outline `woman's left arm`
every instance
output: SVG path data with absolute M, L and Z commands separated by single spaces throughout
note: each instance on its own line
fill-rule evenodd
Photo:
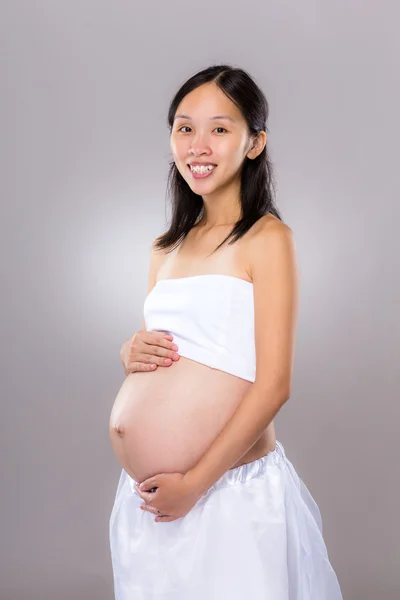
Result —
M 295 336 L 298 310 L 299 282 L 294 238 L 292 230 L 285 224 L 279 221 L 269 222 L 267 221 L 249 243 L 254 295 L 254 316 L 256 363 L 256 378 L 248 393 L 244 397 L 234 414 L 197 464 L 185 474 L 185 479 L 200 495 L 204 493 L 251 448 L 274 418 L 284 403 L 290 398 L 294 356 Z

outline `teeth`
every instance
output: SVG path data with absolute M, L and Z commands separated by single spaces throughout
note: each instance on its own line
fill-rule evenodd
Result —
M 199 173 L 204 173 L 212 170 L 216 167 L 214 165 L 200 166 L 196 166 L 190 165 L 192 172 Z

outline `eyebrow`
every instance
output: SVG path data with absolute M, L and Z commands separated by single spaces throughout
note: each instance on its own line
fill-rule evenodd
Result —
M 228 115 L 219 115 L 211 117 L 210 116 L 210 120 L 220 120 L 225 119 L 229 120 L 234 123 L 235 121 L 233 118 Z M 192 120 L 190 116 L 181 114 L 179 114 L 175 116 L 175 119 L 179 119 L 180 118 L 188 120 Z

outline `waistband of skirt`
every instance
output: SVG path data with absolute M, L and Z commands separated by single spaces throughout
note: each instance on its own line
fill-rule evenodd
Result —
M 285 451 L 283 446 L 277 439 L 275 449 L 269 452 L 265 455 L 253 461 L 228 470 L 208 491 L 222 487 L 244 483 L 253 478 L 258 477 L 265 473 L 268 467 L 272 465 L 279 465 L 286 457 Z
M 283 445 L 276 439 L 276 446 L 274 450 L 269 452 L 265 455 L 251 462 L 230 469 L 220 477 L 220 479 L 211 486 L 204 495 L 208 495 L 213 490 L 223 487 L 244 483 L 254 478 L 262 476 L 271 465 L 280 465 L 286 458 L 286 454 Z M 135 487 L 135 481 L 128 475 L 127 475 L 132 492 L 137 494 Z

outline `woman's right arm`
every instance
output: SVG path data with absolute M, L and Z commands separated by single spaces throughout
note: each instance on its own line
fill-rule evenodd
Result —
M 165 332 L 151 331 L 146 330 L 145 320 L 143 319 L 141 330 L 137 332 L 123 344 L 120 353 L 120 358 L 124 368 L 126 375 L 139 371 L 150 371 L 154 370 L 159 366 L 170 366 L 173 361 L 179 360 L 179 356 L 175 349 L 176 347 L 173 342 L 173 336 L 165 334 Z M 164 259 L 164 255 L 162 251 L 154 249 L 154 242 L 151 249 L 149 272 L 148 277 L 148 295 L 156 284 L 157 274 L 159 269 Z

